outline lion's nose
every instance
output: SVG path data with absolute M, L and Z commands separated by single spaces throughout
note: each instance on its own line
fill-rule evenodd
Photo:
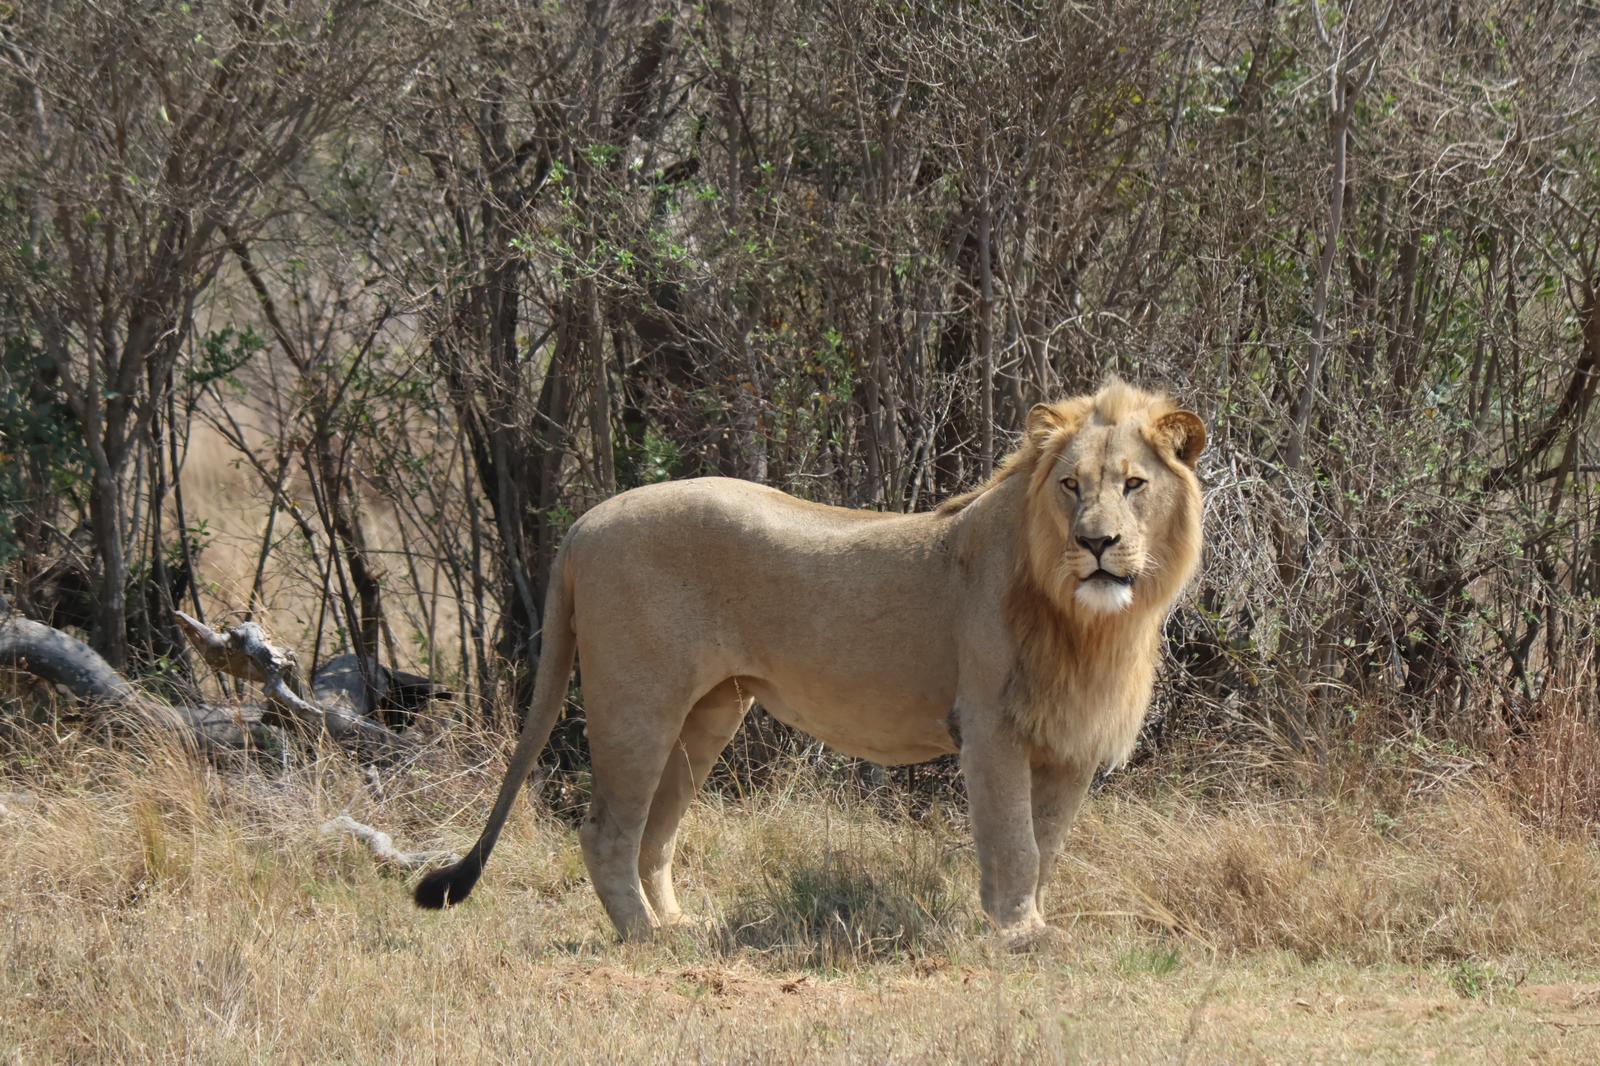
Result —
M 1078 536 L 1077 541 L 1085 548 L 1093 553 L 1097 560 L 1102 556 L 1105 550 L 1119 542 L 1121 536 L 1112 536 L 1090 537 Z

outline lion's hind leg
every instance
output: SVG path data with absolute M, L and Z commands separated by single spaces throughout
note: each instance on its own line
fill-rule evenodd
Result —
M 587 729 L 593 773 L 593 792 L 588 812 L 579 834 L 584 859 L 593 885 L 615 927 L 624 940 L 649 938 L 658 920 L 644 892 L 639 875 L 640 850 L 655 793 L 675 747 L 693 698 L 691 694 L 678 702 L 662 695 L 673 690 L 672 685 L 651 685 L 649 694 L 617 692 L 590 681 L 586 686 L 588 713 Z
M 741 692 L 735 679 L 727 679 L 695 704 L 669 757 L 653 799 L 643 837 L 639 857 L 639 872 L 644 892 L 661 924 L 672 924 L 683 920 L 672 881 L 672 863 L 677 831 L 685 810 L 748 712 L 752 701 Z

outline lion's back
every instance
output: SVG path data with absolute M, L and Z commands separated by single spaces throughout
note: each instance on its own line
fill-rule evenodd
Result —
M 934 515 L 896 515 L 818 505 L 754 483 L 722 478 L 703 478 L 648 486 L 622 493 L 590 510 L 574 525 L 563 548 L 580 615 L 649 620 L 711 632 L 738 633 L 759 643 L 770 629 L 792 645 L 813 638 L 819 647 L 828 642 L 835 616 L 849 604 L 902 605 L 895 613 L 928 613 L 944 588 L 944 561 L 938 552 Z
M 826 541 L 854 535 L 864 527 L 895 516 L 813 503 L 753 482 L 721 477 L 707 477 L 647 485 L 623 492 L 596 506 L 577 521 L 569 535 L 574 553 L 648 549 L 650 554 L 688 552 L 703 556 L 706 552 L 734 546 L 781 548 L 803 547 L 808 540 Z

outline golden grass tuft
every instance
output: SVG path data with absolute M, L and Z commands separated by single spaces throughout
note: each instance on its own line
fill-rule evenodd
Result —
M 1066 895 L 1078 909 L 1131 909 L 1146 926 L 1162 927 L 1225 953 L 1286 950 L 1307 961 L 1330 959 L 1359 963 L 1444 961 L 1478 957 L 1530 956 L 1582 965 L 1600 964 L 1600 853 L 1588 839 L 1541 831 L 1518 821 L 1504 795 L 1492 788 L 1463 783 L 1437 796 L 1423 797 L 1391 812 L 1357 803 L 1244 796 L 1203 805 L 1178 793 L 1155 797 L 1121 794 L 1088 808 L 1061 876 Z

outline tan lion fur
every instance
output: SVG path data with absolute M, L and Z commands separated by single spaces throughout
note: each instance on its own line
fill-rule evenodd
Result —
M 632 489 L 593 509 L 573 526 L 555 563 L 535 700 L 489 823 L 469 857 L 419 884 L 417 902 L 437 907 L 466 897 L 561 707 L 575 645 L 581 661 L 595 792 L 580 838 L 593 883 L 620 933 L 634 937 L 680 917 L 670 878 L 673 839 L 683 810 L 755 699 L 776 717 L 843 751 L 893 765 L 960 751 L 977 840 L 984 910 L 1005 934 L 1027 935 L 1043 927 L 1039 907 L 1054 858 L 1097 766 L 1126 757 L 1149 702 L 1161 620 L 1198 562 L 1201 497 L 1192 466 L 1204 445 L 1204 426 L 1168 399 L 1113 380 L 1095 394 L 1033 408 L 1022 443 L 989 482 L 927 514 L 893 515 L 821 506 L 743 481 L 704 479 Z

